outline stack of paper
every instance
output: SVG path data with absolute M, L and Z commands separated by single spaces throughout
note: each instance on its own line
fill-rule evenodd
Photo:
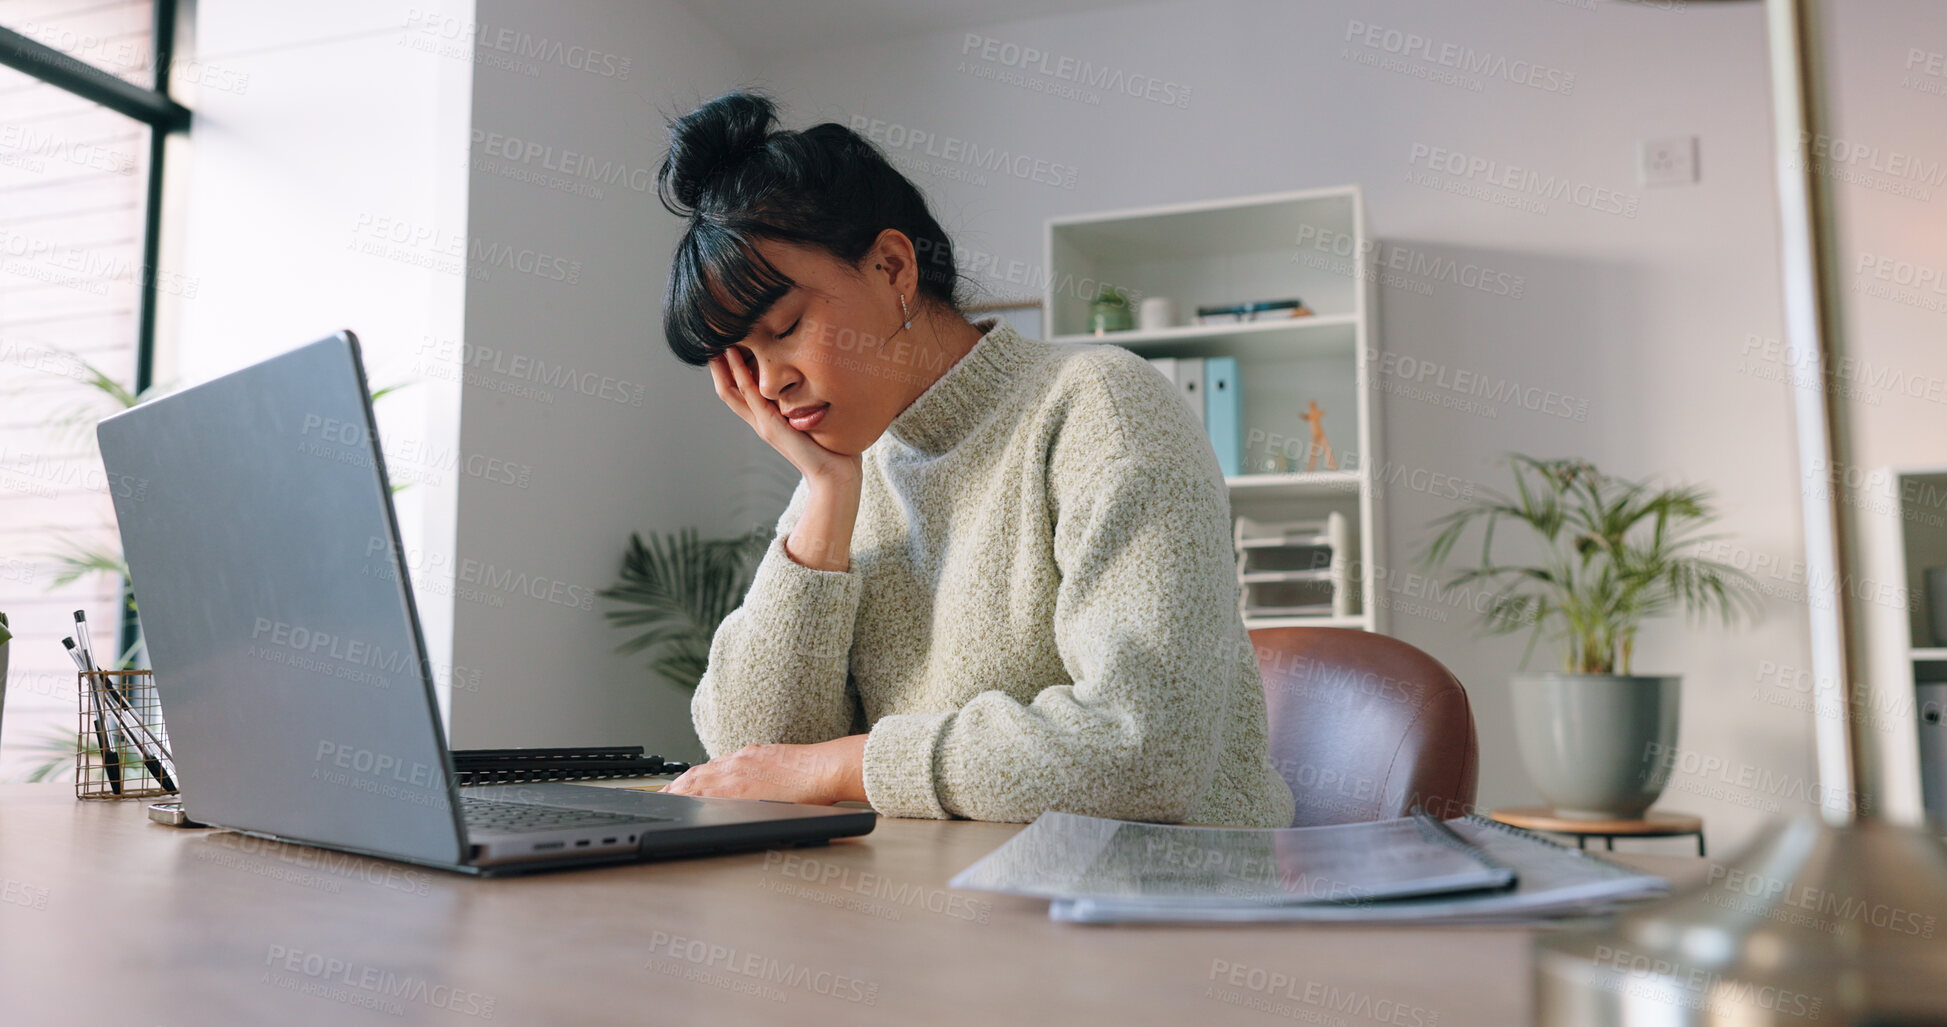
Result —
M 1670 883 L 1475 815 L 1444 821 L 1428 816 L 1324 827 L 1268 829 L 1205 828 L 1117 820 L 1050 811 L 949 882 L 952 887 L 1050 898 L 1050 919 L 1077 922 L 1497 922 L 1606 911 L 1621 901 L 1667 893 Z

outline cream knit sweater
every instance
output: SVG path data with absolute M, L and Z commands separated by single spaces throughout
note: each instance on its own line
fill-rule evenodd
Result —
M 691 710 L 696 729 L 711 758 L 753 743 L 814 743 L 869 730 L 862 769 L 868 801 L 881 815 L 1027 822 L 1048 809 L 1135 820 L 1283 828 L 1294 818 L 1294 797 L 1269 760 L 1262 678 L 1240 614 L 1228 495 L 1207 437 L 1170 382 L 1142 358 L 1118 346 L 1027 340 L 998 317 L 989 317 L 977 344 L 900 413 L 863 456 L 862 493 L 847 572 L 808 569 L 783 550 L 808 494 L 800 480 L 741 606 L 719 625 Z

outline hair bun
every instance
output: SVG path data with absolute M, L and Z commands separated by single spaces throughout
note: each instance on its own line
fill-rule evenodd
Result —
M 659 174 L 659 191 L 666 206 L 679 215 L 687 215 L 702 207 L 713 186 L 755 153 L 763 149 L 777 119 L 775 102 L 751 91 L 727 93 L 670 122 L 670 148 Z

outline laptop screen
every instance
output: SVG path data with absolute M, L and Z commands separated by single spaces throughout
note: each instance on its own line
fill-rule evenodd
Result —
M 452 797 L 450 760 L 440 726 L 355 337 L 347 331 L 103 419 L 97 433 L 111 488 L 141 623 L 188 815 L 205 823 L 437 862 L 460 862 L 463 834 Z

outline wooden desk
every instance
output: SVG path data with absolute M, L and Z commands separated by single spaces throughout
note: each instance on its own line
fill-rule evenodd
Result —
M 1518 927 L 1390 928 L 1340 925 L 1108 926 L 1050 923 L 1044 901 L 946 889 L 946 880 L 1010 837 L 1022 825 L 884 818 L 870 835 L 815 847 L 484 880 L 396 863 L 149 822 L 145 802 L 79 802 L 59 784 L 0 785 L 0 1021 L 9 1024 L 685 1024 L 986 1024 L 1023 1019 L 1051 1023 L 1389 1023 L 1435 1027 L 1529 1022 L 1531 929 Z M 1688 857 L 1617 853 L 1614 859 L 1686 883 L 1710 865 Z M 1254 1000 L 1290 1007 L 1270 1014 L 1243 1004 Z

